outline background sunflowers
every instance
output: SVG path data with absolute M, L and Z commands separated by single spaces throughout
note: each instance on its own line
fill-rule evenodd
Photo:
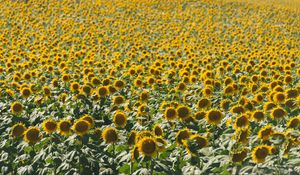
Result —
M 0 174 L 181 174 L 275 174 L 300 174 L 300 135 L 299 131 L 300 111 L 299 59 L 300 55 L 300 4 L 298 0 L 259 1 L 235 0 L 205 0 L 201 1 L 187 0 L 99 0 L 71 1 L 41 0 L 15 1 L 3 0 L 0 5 Z

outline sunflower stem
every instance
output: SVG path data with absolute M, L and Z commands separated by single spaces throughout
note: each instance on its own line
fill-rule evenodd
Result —
M 154 166 L 153 159 L 151 157 L 150 164 L 150 175 L 154 174 L 153 173 L 153 170 Z

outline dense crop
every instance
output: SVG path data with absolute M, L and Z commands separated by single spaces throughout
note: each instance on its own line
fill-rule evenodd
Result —
M 0 174 L 189 174 L 300 174 L 300 123 L 300 86 L 299 82 L 300 76 L 300 14 L 298 1 L 279 1 L 275 4 L 245 2 L 241 1 L 189 0 L 88 0 L 81 1 L 47 0 L 9 1 L 2 0 L 0 6 Z

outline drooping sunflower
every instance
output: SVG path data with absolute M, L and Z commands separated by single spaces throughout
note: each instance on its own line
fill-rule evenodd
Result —
M 41 138 L 40 131 L 37 127 L 30 127 L 25 131 L 24 136 L 24 140 L 30 144 L 34 144 L 38 142 Z
M 290 118 L 288 122 L 287 123 L 287 127 L 291 128 L 295 128 L 299 125 L 300 121 L 300 117 L 298 116 Z
M 232 162 L 237 162 L 235 163 L 243 162 L 244 160 L 247 156 L 248 150 L 245 148 L 240 149 L 242 150 L 234 151 L 232 154 Z
M 20 137 L 23 136 L 23 135 L 26 130 L 26 128 L 24 124 L 22 123 L 18 123 L 12 126 L 11 134 L 13 137 L 14 138 Z
M 258 138 L 262 139 L 264 141 L 268 140 L 273 133 L 274 133 L 273 129 L 271 125 L 267 125 L 265 126 L 259 130 L 258 134 Z
M 198 134 L 193 134 L 195 135 L 191 135 L 188 139 L 182 141 L 183 143 L 183 144 L 190 154 L 194 155 L 198 152 L 197 151 L 203 148 L 208 146 L 208 142 L 207 138 Z
M 51 119 L 48 119 L 44 121 L 43 120 L 42 126 L 44 131 L 48 134 L 50 134 L 56 131 L 57 127 L 57 125 L 56 121 L 50 118 Z
M 256 146 L 252 152 L 252 158 L 255 163 L 261 163 L 265 162 L 266 157 L 270 154 L 271 154 L 271 147 L 267 145 L 258 145 L 260 146 Z
M 251 133 L 249 128 L 242 128 L 237 130 L 236 131 L 235 138 L 237 142 L 244 144 L 247 144 L 249 142 L 249 138 L 250 134 Z
M 80 136 L 84 136 L 89 131 L 90 127 L 90 125 L 88 121 L 84 120 L 78 120 L 73 124 L 72 129 L 76 134 Z
M 157 136 L 162 136 L 163 134 L 163 129 L 157 124 L 156 124 L 153 129 L 154 134 Z
M 137 131 L 133 130 L 131 130 L 130 135 L 129 133 L 127 144 L 130 146 L 135 145 L 137 138 L 136 140 L 137 136 Z
M 23 106 L 20 102 L 16 101 L 17 102 L 13 102 L 11 105 L 11 110 L 13 114 L 20 114 L 23 110 Z
M 66 119 L 63 119 L 59 121 L 58 126 L 58 130 L 59 134 L 64 135 L 62 136 L 66 136 L 70 134 L 71 133 L 71 129 L 72 123 L 70 120 Z
M 150 156 L 150 157 L 156 154 L 158 150 L 157 144 L 155 139 L 151 137 L 146 137 L 142 139 L 141 139 L 137 144 L 139 152 L 143 154 L 145 156 Z
M 224 116 L 223 116 L 222 112 L 216 109 L 212 109 L 210 110 L 206 113 L 206 117 L 205 117 L 207 122 L 210 124 L 214 125 L 218 125 L 220 123 Z
M 127 122 L 127 118 L 126 114 L 122 111 L 118 110 L 115 114 L 113 120 L 113 121 L 117 128 L 124 128 L 126 126 Z
M 102 133 L 102 137 L 104 141 L 108 144 L 112 144 L 111 143 L 113 144 L 117 142 L 118 140 L 118 134 L 115 128 L 109 127 L 107 129 L 106 127 Z
M 187 129 L 182 129 L 177 132 L 176 137 L 176 143 L 180 145 L 184 144 L 183 143 L 183 140 L 185 140 L 189 138 L 191 134 L 189 129 L 185 128 Z

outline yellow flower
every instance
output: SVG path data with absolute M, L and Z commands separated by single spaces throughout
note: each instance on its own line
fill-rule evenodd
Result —
M 30 127 L 25 131 L 24 136 L 24 140 L 30 144 L 34 144 L 40 140 L 41 139 L 40 130 L 36 127 Z
M 189 130 L 187 129 L 182 129 L 178 131 L 176 135 L 176 143 L 180 145 L 184 144 L 183 143 L 183 140 L 185 140 L 189 138 L 191 134 Z
M 108 144 L 112 144 L 111 143 L 113 144 L 117 142 L 118 140 L 118 135 L 116 129 L 112 128 L 113 127 L 108 127 L 107 129 L 106 127 L 102 133 L 102 137 L 104 141 Z
M 21 123 L 16 123 L 18 124 L 13 125 L 11 132 L 11 135 L 15 138 L 23 136 L 23 135 L 26 130 L 26 129 L 25 125 Z
M 23 111 L 23 107 L 21 103 L 19 102 L 14 102 L 13 104 L 12 102 L 11 109 L 12 113 L 15 114 L 19 114 Z
M 88 121 L 84 120 L 78 120 L 73 124 L 72 128 L 75 133 L 80 136 L 83 136 L 89 131 L 90 127 L 90 123 Z
M 127 122 L 127 118 L 126 114 L 122 111 L 117 111 L 114 116 L 113 121 L 117 128 L 124 128 L 126 126 Z
M 151 137 L 146 137 L 142 139 L 137 143 L 137 145 L 138 149 L 140 153 L 141 153 L 145 156 L 152 156 L 156 154 L 158 150 L 157 144 L 155 139 Z
M 189 153 L 193 155 L 197 154 L 197 151 L 203 148 L 208 146 L 208 142 L 207 138 L 198 134 L 193 134 L 195 135 L 191 135 L 188 139 L 184 140 L 183 141 L 184 146 L 185 146 Z
M 258 146 L 257 146 L 253 149 L 252 154 L 252 158 L 255 163 L 261 163 L 265 162 L 265 158 L 270 154 L 271 154 L 271 147 L 267 145 L 260 145 Z
M 189 108 L 185 106 L 179 106 L 178 108 L 177 106 L 176 113 L 177 111 L 177 115 L 180 119 L 184 119 L 188 118 L 191 114 L 190 108 Z
M 216 109 L 213 109 L 209 110 L 206 114 L 206 120 L 209 124 L 216 125 L 220 124 L 220 123 L 224 116 L 222 115 L 224 114 L 220 113 L 222 112 Z
M 58 126 L 58 130 L 61 135 L 66 136 L 70 134 L 71 130 L 71 128 L 72 124 L 70 120 L 66 119 L 63 119 L 59 121 Z
M 177 113 L 176 109 L 172 107 L 168 107 L 165 111 L 164 115 L 165 119 L 169 121 L 173 120 L 177 118 Z
M 50 134 L 56 131 L 57 127 L 57 124 L 55 120 L 51 119 L 46 119 L 48 120 L 43 121 L 42 126 L 44 131 L 48 134 Z

